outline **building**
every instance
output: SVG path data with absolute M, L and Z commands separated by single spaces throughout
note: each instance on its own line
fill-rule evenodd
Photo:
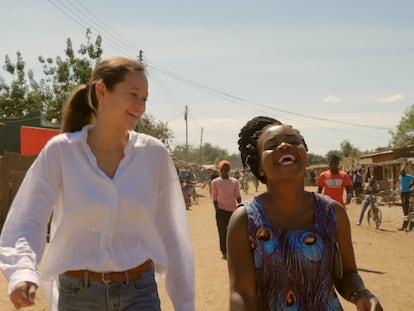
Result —
M 47 141 L 49 139 L 60 132 L 58 126 L 44 119 L 40 111 L 34 111 L 27 114 L 26 116 L 17 118 L 6 118 L 0 119 L 0 156 L 7 152 L 14 152 L 20 154 L 37 154 Z
M 400 169 L 405 168 L 406 172 L 410 174 L 414 174 L 414 145 L 393 149 L 371 154 L 361 155 L 359 161 L 360 165 L 364 170 L 364 181 L 368 173 L 376 179 L 379 185 L 382 190 L 396 190 L 398 187 Z

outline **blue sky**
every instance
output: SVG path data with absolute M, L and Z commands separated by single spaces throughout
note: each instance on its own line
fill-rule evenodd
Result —
M 244 123 L 255 115 L 270 115 L 299 129 L 307 141 L 310 152 L 323 155 L 328 151 L 338 149 L 342 141 L 347 140 L 356 147 L 364 151 L 388 145 L 391 138 L 388 130 L 395 130 L 403 114 L 414 102 L 414 1 L 310 1 L 306 0 L 290 1 L 224 1 L 183 1 L 153 1 L 38 0 L 2 1 L 0 13 L 1 63 L 7 53 L 15 61 L 15 52 L 19 49 L 29 69 L 34 69 L 37 80 L 43 77 L 37 56 L 53 57 L 63 56 L 67 38 L 71 38 L 76 50 L 85 41 L 86 26 L 92 29 L 93 36 L 100 34 L 103 39 L 104 56 L 120 55 L 135 58 L 141 48 L 144 52 L 144 59 L 149 65 L 150 96 L 146 110 L 158 120 L 166 122 L 176 135 L 172 145 L 186 143 L 185 105 L 188 107 L 188 143 L 198 147 L 201 142 L 219 146 L 232 153 L 237 151 L 237 135 Z M 0 75 L 6 80 L 10 78 L 6 72 L 0 70 Z

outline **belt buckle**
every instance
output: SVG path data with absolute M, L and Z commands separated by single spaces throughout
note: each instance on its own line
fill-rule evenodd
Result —
M 106 284 L 108 284 L 112 282 L 112 277 L 111 280 L 106 280 L 105 277 L 106 274 L 111 274 L 111 272 L 106 273 L 104 272 L 102 273 L 101 274 L 102 282 Z

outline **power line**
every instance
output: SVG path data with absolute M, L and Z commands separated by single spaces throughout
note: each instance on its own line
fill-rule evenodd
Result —
M 102 36 L 105 36 L 110 39 L 112 43 L 119 45 L 123 48 L 129 51 L 129 53 L 134 54 L 136 53 L 137 49 L 132 48 L 129 44 L 124 43 L 124 41 L 120 39 L 120 35 L 110 30 L 108 26 L 97 18 L 92 12 L 83 5 L 78 2 L 80 6 L 83 10 L 79 9 L 79 7 L 78 7 L 69 1 L 66 2 L 69 2 L 71 7 L 75 10 L 81 15 L 85 17 L 89 21 L 96 26 L 96 28 L 101 34 L 102 32 Z M 110 33 L 104 30 L 102 30 L 102 27 L 108 29 L 109 29 Z M 91 16 L 89 16 L 83 11 L 87 11 Z M 99 22 L 94 21 L 97 19 L 98 21 Z M 57 1 L 61 2 L 60 0 Z M 92 28 L 92 26 L 89 27 Z
M 280 108 L 267 106 L 268 105 L 261 104 L 245 99 L 241 97 L 235 96 L 223 91 L 215 89 L 199 83 L 193 80 L 184 77 L 178 74 L 168 70 L 154 63 L 146 62 L 147 66 L 180 82 L 199 90 L 227 101 L 230 101 L 249 108 L 252 105 L 263 108 L 288 114 L 310 119 L 356 127 L 380 130 L 390 130 L 390 128 L 378 126 L 373 126 L 343 121 L 333 120 L 291 111 Z M 86 7 L 77 0 L 75 1 L 92 16 L 92 18 L 88 17 L 96 26 L 101 27 L 94 20 L 98 20 L 99 24 L 103 25 L 103 27 L 116 35 L 115 39 L 122 45 L 128 49 L 130 49 L 130 41 L 124 38 L 114 31 L 107 25 L 103 22 Z M 49 0 L 48 1 L 70 18 L 83 27 L 86 26 L 77 20 L 70 16 L 63 10 Z M 74 15 L 81 19 L 84 19 L 59 0 L 57 1 L 67 9 L 71 11 Z M 104 30 L 101 35 L 105 37 L 107 36 L 114 37 L 111 35 L 106 35 Z M 74 8 L 83 15 L 86 16 L 79 8 Z M 118 37 L 122 38 L 123 41 L 118 41 Z M 118 50 L 118 48 L 108 44 L 113 47 Z M 359 136 L 364 134 L 358 133 Z M 110 42 L 111 38 L 109 38 Z
M 73 21 L 82 27 L 82 28 L 87 29 L 89 28 L 94 35 L 99 35 L 101 34 L 93 32 L 93 27 L 91 27 L 88 23 L 84 21 L 82 17 L 78 17 L 80 16 L 74 12 L 63 3 L 59 0 L 58 1 L 59 3 L 69 11 L 71 11 L 71 16 L 68 12 L 57 5 L 50 0 L 47 1 L 50 3 L 65 15 L 68 17 Z M 107 44 L 116 50 L 122 53 L 120 54 L 123 55 L 127 55 L 124 50 L 119 49 L 119 47 L 111 43 L 112 41 L 110 38 L 107 38 L 105 34 L 102 34 L 102 37 L 106 37 L 108 40 Z M 80 19 L 81 21 L 78 20 Z
M 148 63 L 148 67 L 149 66 L 156 70 L 161 72 L 177 80 L 207 92 L 210 94 L 214 95 L 218 94 L 220 98 L 225 98 L 230 99 L 239 103 L 244 103 L 257 106 L 259 107 L 277 111 L 298 116 L 322 121 L 358 127 L 376 129 L 386 130 L 390 130 L 390 128 L 377 126 L 372 126 L 354 123 L 323 118 L 290 111 L 279 108 L 267 106 L 268 105 L 261 104 L 239 97 L 230 94 L 219 90 L 214 89 L 183 77 L 175 73 L 170 72 L 165 69 L 162 69 L 158 66 L 154 64 Z
M 140 49 L 131 42 L 126 39 L 119 33 L 112 29 L 104 22 L 98 17 L 90 10 L 80 2 L 77 0 L 75 0 L 78 4 L 80 6 L 84 9 L 94 18 L 106 29 L 110 32 L 114 34 L 114 38 L 117 40 L 119 40 L 125 43 L 125 47 L 126 46 L 131 49 L 130 45 L 132 45 L 132 49 L 133 51 L 137 51 Z

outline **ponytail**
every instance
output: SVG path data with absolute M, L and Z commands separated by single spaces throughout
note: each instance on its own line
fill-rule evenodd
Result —
M 92 123 L 96 115 L 96 111 L 90 103 L 88 92 L 89 91 L 87 85 L 81 84 L 73 89 L 73 90 L 66 100 L 64 104 L 62 112 L 61 132 L 73 132 L 81 130 L 85 125 Z

